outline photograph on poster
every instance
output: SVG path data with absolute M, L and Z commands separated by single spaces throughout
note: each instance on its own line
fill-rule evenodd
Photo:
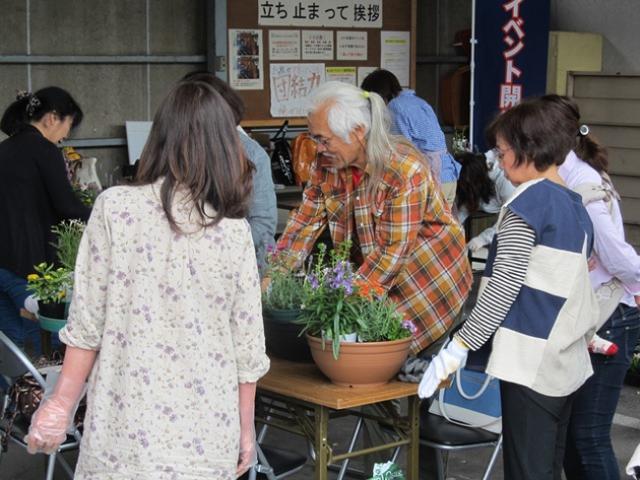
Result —
M 318 86 L 325 81 L 325 63 L 270 63 L 270 83 L 271 101 L 270 112 L 273 117 L 298 117 L 306 115 L 306 100 Z
M 264 88 L 263 75 L 262 30 L 258 29 L 229 29 L 229 72 L 230 84 L 233 88 L 241 90 L 255 89 L 259 90 Z
M 299 60 L 301 55 L 300 50 L 300 30 L 269 30 L 269 61 L 295 60 Z
M 336 60 L 361 61 L 367 61 L 367 31 L 336 31 Z
M 333 60 L 333 31 L 319 30 L 302 30 L 302 60 Z

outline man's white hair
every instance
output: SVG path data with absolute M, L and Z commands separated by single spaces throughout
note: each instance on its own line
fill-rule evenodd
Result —
M 382 175 L 385 163 L 389 160 L 394 151 L 389 133 L 390 117 L 384 100 L 375 92 L 367 92 L 353 85 L 335 81 L 329 81 L 319 86 L 314 92 L 308 103 L 307 112 L 309 114 L 326 107 L 327 120 L 330 131 L 350 144 L 349 135 L 356 126 L 362 126 L 365 132 L 367 161 L 371 166 L 371 178 L 368 185 L 368 193 L 372 192 Z

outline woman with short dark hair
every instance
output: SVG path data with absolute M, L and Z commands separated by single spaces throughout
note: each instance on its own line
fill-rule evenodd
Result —
M 69 93 L 58 87 L 47 87 L 32 93 L 21 92 L 18 97 L 5 111 L 0 122 L 0 127 L 9 137 L 0 144 L 0 267 L 24 280 L 33 270 L 33 266 L 43 262 L 55 263 L 57 259 L 52 244 L 55 239 L 50 227 L 66 219 L 88 220 L 90 211 L 75 195 L 68 179 L 63 157 L 57 144 L 69 135 L 70 130 L 79 125 L 83 117 L 81 108 Z M 40 349 L 40 335 L 37 323 L 23 319 L 9 297 L 4 293 L 0 293 L 0 329 L 20 347 L 29 342 L 37 353 Z
M 567 188 L 557 170 L 576 140 L 562 128 L 564 118 L 538 98 L 521 103 L 497 117 L 489 128 L 489 135 L 507 177 L 518 188 L 502 208 L 498 221 L 497 234 L 491 246 L 478 300 L 469 317 L 447 346 L 432 360 L 419 387 L 419 396 L 430 397 L 442 382 L 465 363 L 469 350 L 475 351 L 492 342 L 486 372 L 501 380 L 505 480 L 557 480 L 561 478 L 567 428 L 574 393 L 592 374 L 587 345 L 596 327 L 598 307 L 590 282 L 587 260 L 593 244 L 593 228 L 579 195 Z
M 209 84 L 196 81 L 178 83 L 161 103 L 140 160 L 136 186 L 113 187 L 102 193 L 97 199 L 79 249 L 75 273 L 74 294 L 67 324 L 59 336 L 67 346 L 62 372 L 52 394 L 34 414 L 28 437 L 29 451 L 54 452 L 66 435 L 66 429 L 89 374 L 85 428 L 75 478 L 98 480 L 134 478 L 144 480 L 177 478 L 230 480 L 247 470 L 255 458 L 254 405 L 256 382 L 268 369 L 269 361 L 265 353 L 261 311 L 260 286 L 249 226 L 244 218 L 251 195 L 251 168 L 244 156 L 229 106 Z
M 600 304 L 600 321 L 597 327 L 599 336 L 617 346 L 609 355 L 591 353 L 590 360 L 595 373 L 577 392 L 570 418 L 564 467 L 567 479 L 617 480 L 621 476 L 611 440 L 611 428 L 625 375 L 629 367 L 640 332 L 640 257 L 626 240 L 618 196 L 608 175 L 608 160 L 606 151 L 590 133 L 588 126 L 580 123 L 580 114 L 577 104 L 569 98 L 556 95 L 548 95 L 541 98 L 552 108 L 556 108 L 565 118 L 566 132 L 574 138 L 572 149 L 559 169 L 559 174 L 569 187 L 580 194 L 594 226 L 595 238 L 592 270 L 590 274 L 593 287 L 603 300 Z

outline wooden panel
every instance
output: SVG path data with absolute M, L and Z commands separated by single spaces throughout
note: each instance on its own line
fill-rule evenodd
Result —
M 625 99 L 640 99 L 640 77 L 630 76 L 617 77 L 607 76 L 593 76 L 583 75 L 574 77 L 573 95 L 576 97 L 586 98 Z
M 342 61 L 335 60 L 335 33 L 334 37 L 334 61 L 313 61 L 309 60 L 287 61 L 281 63 L 324 63 L 326 67 L 337 66 L 380 66 L 380 30 L 411 31 L 411 47 L 410 78 L 411 86 L 415 89 L 415 62 L 416 48 L 415 44 L 416 0 L 383 0 L 383 29 L 334 28 L 310 27 L 270 27 L 258 25 L 258 2 L 254 0 L 227 0 L 227 29 L 262 29 L 263 35 L 263 62 L 264 90 L 236 90 L 243 99 L 246 107 L 245 118 L 246 124 L 253 125 L 257 121 L 272 119 L 270 112 L 270 81 L 269 77 L 270 65 L 268 42 L 270 29 L 323 30 L 335 31 L 340 30 L 363 30 L 367 32 L 367 44 L 368 50 L 367 61 L 360 62 Z M 271 120 L 277 125 L 284 123 L 284 118 Z
M 331 383 L 318 369 L 314 364 L 307 364 L 291 362 L 271 357 L 271 367 L 269 371 L 258 383 L 258 388 L 285 396 L 335 409 L 345 409 L 416 395 L 418 385 L 394 380 L 382 386 L 367 388 L 360 388 L 342 387 Z
M 631 198 L 640 198 L 640 191 L 638 179 L 637 177 L 624 176 L 612 175 L 611 178 L 617 191 L 622 197 Z
M 625 224 L 625 237 L 626 241 L 634 247 L 636 251 L 640 253 L 640 226 L 638 225 Z
M 640 175 L 640 149 L 632 149 L 608 148 L 609 168 L 610 173 L 614 175 L 621 175 L 639 177 Z M 637 188 L 640 188 L 639 184 Z
M 640 127 L 611 126 L 595 125 L 589 125 L 594 135 L 600 142 L 609 147 L 617 147 L 631 149 L 640 149 Z
M 625 223 L 630 224 L 640 225 L 640 199 L 634 198 L 627 198 L 623 197 L 621 200 L 621 204 L 622 216 Z
M 588 123 L 600 123 L 622 125 L 640 126 L 640 99 L 603 99 L 581 98 L 574 98 L 580 109 L 583 122 Z

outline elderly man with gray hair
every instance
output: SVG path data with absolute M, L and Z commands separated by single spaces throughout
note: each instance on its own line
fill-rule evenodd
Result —
M 318 88 L 310 101 L 307 116 L 310 134 L 317 144 L 318 156 L 312 167 L 301 205 L 290 217 L 285 230 L 278 243 L 279 250 L 286 254 L 289 265 L 295 267 L 308 255 L 319 235 L 328 225 L 334 246 L 349 239 L 352 245 L 351 257 L 358 269 L 357 273 L 370 284 L 382 287 L 398 305 L 405 318 L 413 322 L 417 330 L 412 345 L 413 353 L 421 352 L 443 337 L 460 312 L 473 280 L 466 254 L 463 229 L 454 218 L 431 174 L 428 162 L 407 140 L 389 134 L 390 121 L 385 103 L 379 95 L 345 83 L 327 82 Z

